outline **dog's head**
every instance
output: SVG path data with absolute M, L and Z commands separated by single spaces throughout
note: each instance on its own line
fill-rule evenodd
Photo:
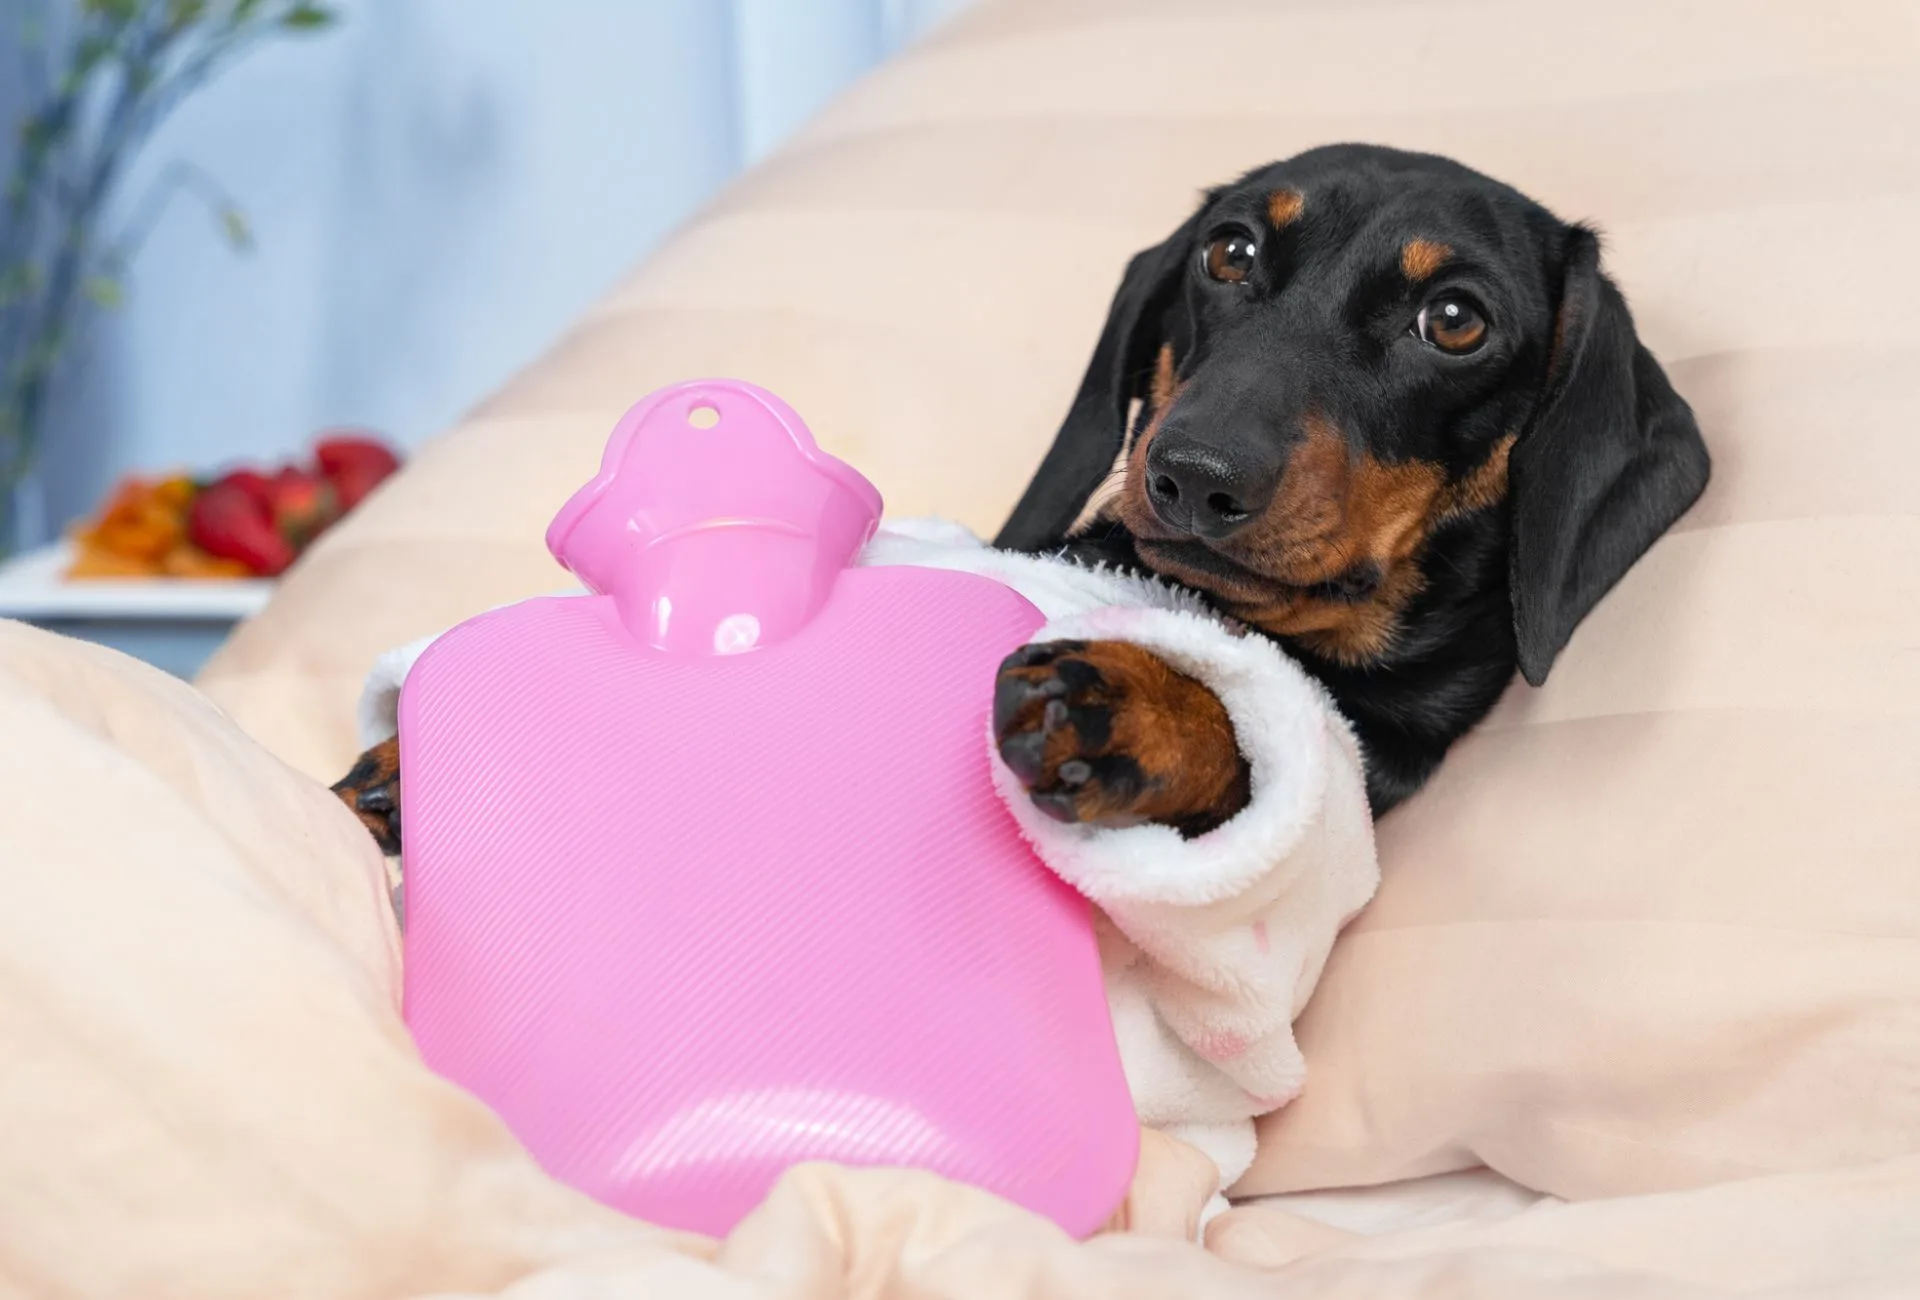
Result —
M 1432 579 L 1421 564 L 1437 531 L 1479 520 L 1503 527 L 1517 660 L 1529 682 L 1540 683 L 1577 623 L 1703 489 L 1708 458 L 1690 411 L 1637 338 L 1625 301 L 1601 271 L 1593 232 L 1564 222 L 1514 190 L 1444 158 L 1348 144 L 1312 150 L 1212 192 L 1180 230 L 1130 263 L 1072 412 L 998 543 L 1021 549 L 1058 543 L 1092 508 L 1133 535 L 1136 556 L 1154 570 L 1209 593 L 1229 613 L 1340 665 L 1363 666 L 1388 659 L 1410 603 Z

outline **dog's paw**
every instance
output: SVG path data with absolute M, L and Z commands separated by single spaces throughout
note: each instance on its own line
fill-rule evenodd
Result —
M 401 852 L 401 819 L 398 738 L 392 738 L 363 753 L 346 776 L 331 787 L 369 830 L 384 853 L 393 857 Z
M 1249 773 L 1224 706 L 1210 690 L 1141 647 L 1118 641 L 1060 641 L 1026 645 L 1002 662 L 995 687 L 993 725 L 997 747 L 1008 768 L 1022 781 L 1036 806 L 1057 820 L 1113 827 L 1151 822 L 1169 825 L 1190 836 L 1204 833 L 1229 819 L 1249 802 Z

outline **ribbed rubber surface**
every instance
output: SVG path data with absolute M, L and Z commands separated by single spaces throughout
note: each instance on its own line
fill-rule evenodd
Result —
M 406 1015 L 427 1062 L 489 1103 L 551 1173 L 621 1210 L 670 1226 L 724 1233 L 796 1161 L 918 1165 L 980 1186 L 1048 1215 L 1077 1235 L 1096 1229 L 1123 1196 L 1136 1158 L 1137 1128 L 1117 1058 L 1086 904 L 1037 862 L 990 786 L 985 738 L 994 667 L 1041 622 L 1031 605 L 999 585 L 962 574 L 885 567 L 844 573 L 830 603 L 796 639 L 730 659 L 669 657 L 629 641 L 604 597 L 535 600 L 467 622 L 435 644 L 412 671 L 401 700 L 407 891 Z

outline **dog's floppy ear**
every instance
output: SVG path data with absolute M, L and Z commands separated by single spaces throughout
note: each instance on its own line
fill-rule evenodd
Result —
M 1129 408 L 1145 387 L 1162 343 L 1171 341 L 1184 352 L 1186 340 L 1167 338 L 1200 218 L 1198 211 L 1164 242 L 1137 254 L 1129 263 L 1072 406 L 1044 460 L 994 542 L 998 548 L 1032 550 L 1060 543 L 1099 484 L 1109 474 L 1123 445 Z
M 1624 298 L 1599 267 L 1599 242 L 1591 229 L 1572 228 L 1547 388 L 1539 413 L 1512 452 L 1510 471 L 1513 528 L 1510 561 L 1513 614 L 1521 672 L 1531 685 L 1540 686 L 1577 625 L 1649 547 L 1700 496 L 1709 475 L 1709 456 L 1690 408 L 1640 341 Z

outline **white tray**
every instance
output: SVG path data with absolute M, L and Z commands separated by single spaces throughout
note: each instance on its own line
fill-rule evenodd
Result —
M 74 555 L 69 543 L 61 542 L 19 555 L 0 567 L 0 617 L 27 620 L 104 620 L 196 622 L 232 622 L 252 616 L 266 603 L 276 585 L 269 579 L 85 579 L 70 581 L 63 576 Z

